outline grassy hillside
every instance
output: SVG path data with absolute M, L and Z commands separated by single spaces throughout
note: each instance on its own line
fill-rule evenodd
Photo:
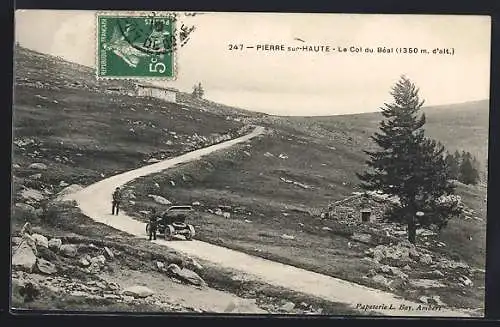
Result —
M 244 124 L 240 121 L 236 121 L 230 117 L 183 105 L 165 102 L 155 98 L 141 98 L 133 96 L 133 83 L 129 81 L 119 81 L 97 80 L 91 68 L 68 62 L 58 58 L 17 47 L 15 53 L 15 88 L 13 112 L 13 163 L 20 165 L 19 172 L 22 177 L 33 172 L 25 167 L 33 162 L 41 162 L 50 165 L 50 171 L 60 175 L 68 174 L 66 182 L 86 183 L 110 174 L 143 165 L 145 160 L 153 158 L 160 159 L 218 142 L 225 133 L 235 134 Z
M 365 156 L 362 150 L 373 146 L 368 138 L 377 128 L 380 114 L 369 114 L 327 117 L 265 117 L 258 122 L 269 128 L 270 133 L 227 151 L 210 155 L 197 162 L 184 165 L 159 174 L 142 178 L 130 184 L 136 196 L 133 204 L 126 204 L 126 209 L 131 215 L 158 205 L 146 195 L 153 193 L 161 195 L 177 204 L 201 203 L 196 216 L 192 218 L 198 232 L 198 238 L 252 254 L 374 287 L 382 287 L 365 276 L 375 267 L 364 257 L 369 245 L 351 240 L 353 233 L 370 234 L 375 245 L 395 241 L 389 238 L 384 241 L 385 231 L 395 228 L 382 225 L 368 226 L 358 225 L 349 227 L 332 220 L 321 220 L 318 215 L 330 203 L 344 198 L 359 190 L 355 173 L 363 171 Z M 433 255 L 434 259 L 449 258 L 465 262 L 481 271 L 484 267 L 486 218 L 486 187 L 458 185 L 457 191 L 471 211 L 466 219 L 457 219 L 432 240 L 420 236 L 418 246 Z M 427 108 L 429 120 L 427 128 L 430 134 L 448 145 L 479 153 L 486 146 L 487 120 L 475 113 L 484 111 L 484 107 L 467 106 L 456 114 L 452 109 Z M 446 272 L 442 280 L 448 287 L 425 289 L 406 286 L 392 291 L 404 296 L 416 299 L 423 294 L 439 294 L 446 303 L 460 307 L 479 308 L 483 306 L 484 274 L 473 273 L 474 288 L 463 289 L 457 282 L 456 272 Z M 426 278 L 430 273 L 425 265 L 414 265 L 409 279 Z M 462 135 L 451 139 L 446 132 L 451 121 L 455 121 L 454 129 Z M 230 219 L 214 214 L 219 206 L 229 207 Z M 471 136 L 466 127 L 466 120 L 483 132 Z M 464 148 L 470 143 L 472 148 Z
M 425 129 L 427 135 L 440 141 L 444 144 L 449 151 L 462 150 L 471 152 L 486 168 L 488 153 L 489 115 L 489 100 L 484 100 L 457 104 L 429 107 L 424 107 L 423 111 L 426 115 L 426 122 Z M 302 121 L 317 128 L 321 128 L 329 132 L 341 131 L 349 133 L 352 137 L 358 141 L 357 145 L 364 146 L 369 146 L 368 138 L 378 129 L 379 121 L 384 117 L 379 113 L 365 113 L 363 114 L 334 116 L 330 117 L 288 118 L 295 123 Z

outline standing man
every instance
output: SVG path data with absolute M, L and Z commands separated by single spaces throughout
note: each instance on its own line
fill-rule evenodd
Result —
M 158 219 L 156 211 L 156 208 L 152 208 L 151 213 L 151 215 L 149 221 L 149 240 L 156 240 L 157 224 Z
M 119 206 L 122 199 L 122 196 L 121 191 L 119 187 L 117 187 L 114 192 L 112 196 L 113 197 L 112 204 L 112 213 L 114 216 L 115 212 L 115 208 L 116 210 L 116 215 L 118 215 L 119 211 Z

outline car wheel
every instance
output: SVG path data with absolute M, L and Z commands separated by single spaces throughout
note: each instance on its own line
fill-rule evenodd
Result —
M 165 240 L 171 240 L 172 238 L 175 233 L 175 229 L 171 225 L 167 225 L 165 228 L 164 235 Z
M 195 235 L 195 231 L 193 226 L 192 225 L 188 225 L 189 231 L 189 233 L 187 233 L 186 238 L 188 240 L 192 240 Z

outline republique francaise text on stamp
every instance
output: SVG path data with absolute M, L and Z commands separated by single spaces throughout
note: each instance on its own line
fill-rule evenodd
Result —
M 174 16 L 167 14 L 160 15 L 155 13 L 149 14 L 132 13 L 128 15 L 121 15 L 98 13 L 97 18 L 97 78 L 152 78 L 171 79 L 175 78 L 175 20 Z

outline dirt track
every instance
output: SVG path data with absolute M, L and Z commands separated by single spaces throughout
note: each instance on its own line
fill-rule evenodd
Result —
M 226 268 L 237 270 L 247 274 L 252 278 L 263 282 L 319 297 L 329 301 L 345 303 L 356 307 L 357 304 L 375 306 L 371 311 L 393 316 L 439 316 L 466 317 L 470 315 L 461 311 L 454 311 L 445 309 L 437 310 L 417 310 L 418 306 L 429 307 L 420 304 L 402 299 L 390 293 L 377 290 L 339 279 L 256 257 L 222 247 L 199 241 L 171 241 L 157 240 L 156 243 L 172 248 L 191 256 L 200 258 L 214 263 Z M 258 127 L 252 132 L 244 136 L 205 148 L 193 151 L 180 156 L 107 178 L 91 185 L 76 193 L 68 195 L 65 199 L 76 200 L 83 213 L 94 220 L 139 237 L 145 237 L 145 224 L 121 213 L 117 216 L 111 215 L 111 194 L 116 187 L 123 185 L 137 178 L 162 171 L 180 164 L 199 159 L 203 156 L 215 151 L 228 148 L 235 144 L 247 141 L 263 133 L 264 127 Z M 403 305 L 406 309 L 400 310 Z

